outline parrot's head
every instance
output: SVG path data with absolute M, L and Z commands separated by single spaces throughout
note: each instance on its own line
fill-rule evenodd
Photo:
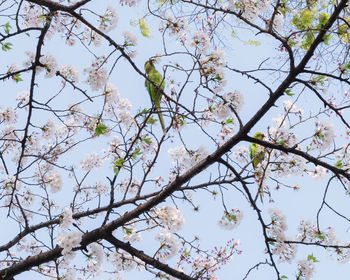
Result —
M 154 69 L 153 59 L 151 59 L 147 61 L 146 62 L 144 66 L 144 70 L 145 68 L 146 73 L 148 73 L 153 69 Z
M 264 134 L 260 132 L 256 132 L 253 137 L 256 139 L 263 140 L 265 136 Z

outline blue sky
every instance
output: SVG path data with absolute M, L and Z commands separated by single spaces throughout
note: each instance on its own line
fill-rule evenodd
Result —
M 220 197 L 214 198 L 205 191 L 193 192 L 193 203 L 199 206 L 200 212 L 196 212 L 187 204 L 177 202 L 187 221 L 181 233 L 190 239 L 195 235 L 200 237 L 200 242 L 204 249 L 210 250 L 217 245 L 223 245 L 232 238 L 241 240 L 240 249 L 244 252 L 239 256 L 233 255 L 233 261 L 217 273 L 218 279 L 242 279 L 249 268 L 268 257 L 264 252 L 265 248 L 263 243 L 260 224 L 258 223 L 256 214 L 237 190 L 230 189 L 224 193 L 228 208 L 239 208 L 244 212 L 244 218 L 240 226 L 232 231 L 224 231 L 216 225 L 223 213 Z M 327 180 L 315 181 L 306 175 L 302 177 L 291 177 L 282 181 L 302 186 L 300 191 L 285 189 L 273 192 L 275 203 L 265 203 L 260 207 L 266 211 L 270 208 L 280 208 L 286 216 L 289 227 L 286 235 L 291 237 L 296 234 L 296 228 L 301 218 L 314 219 L 319 207 Z M 245 69 L 255 69 L 266 57 L 282 55 L 277 51 L 278 45 L 264 35 L 254 37 L 254 33 L 243 29 L 238 33 L 239 39 L 227 39 L 228 45 L 222 46 L 227 52 L 227 61 L 236 68 Z M 109 34 L 116 41 L 121 40 L 122 32 L 129 29 L 138 35 L 138 54 L 134 60 L 137 66 L 142 70 L 144 62 L 150 57 L 162 51 L 162 40 L 152 21 L 151 38 L 142 37 L 137 27 L 129 23 L 144 14 L 144 9 L 141 5 L 137 8 L 122 7 L 114 1 L 99 1 L 98 5 L 94 1 L 89 8 L 102 11 L 107 4 L 115 6 L 120 16 L 118 27 Z M 121 59 L 109 80 L 117 86 L 122 97 L 128 98 L 133 105 L 133 112 L 151 106 L 149 98 L 144 87 L 144 79 L 135 73 L 127 62 Z M 226 90 L 239 90 L 244 94 L 245 102 L 241 115 L 243 122 L 247 121 L 268 97 L 268 93 L 259 86 L 237 74 L 228 73 Z M 93 56 L 80 46 L 69 48 L 57 35 L 54 39 L 46 42 L 43 51 L 55 54 L 60 65 L 69 64 L 77 65 L 81 73 L 80 80 L 84 80 L 83 69 L 91 63 Z M 314 254 L 320 262 L 316 264 L 316 272 L 313 279 L 323 280 L 333 278 L 343 278 L 350 270 L 349 265 L 341 265 L 328 259 L 323 249 L 305 246 L 299 248 L 296 259 L 305 259 L 308 254 Z M 14 43 L 14 49 L 4 56 L 2 66 L 13 63 L 22 64 L 24 51 L 35 48 L 34 34 L 29 38 L 24 36 Z M 173 140 L 166 143 L 162 149 L 154 175 L 156 177 L 160 174 L 166 178 L 172 162 L 167 152 L 168 149 L 180 145 L 180 140 L 175 134 Z M 207 145 L 211 153 L 215 148 L 214 144 L 207 141 L 196 127 L 190 125 L 182 131 L 185 140 L 193 150 L 202 145 Z M 97 144 L 87 143 L 64 158 L 77 165 L 84 154 L 95 148 L 97 152 L 103 150 L 105 138 L 97 139 Z M 332 226 L 340 227 L 339 236 L 345 240 L 349 239 L 349 227 L 328 211 L 325 211 L 320 224 L 325 227 Z M 6 94 L 3 102 L 13 105 L 17 92 L 28 88 L 29 74 L 23 76 L 24 82 L 17 84 L 7 82 L 3 84 Z M 329 193 L 330 199 L 339 211 L 349 212 L 348 198 L 344 198 L 344 191 L 334 184 L 334 191 Z M 36 93 L 44 98 L 46 94 L 53 92 L 59 88 L 58 78 L 42 79 L 42 74 Z M 271 118 L 275 118 L 285 97 L 278 101 L 276 108 L 266 115 L 253 130 L 266 132 L 266 127 L 272 125 Z M 153 234 L 145 233 L 142 244 L 135 243 L 135 247 L 153 253 L 156 247 Z M 55 199 L 61 205 L 69 205 L 72 183 L 68 178 L 64 184 L 64 191 Z M 261 267 L 258 272 L 252 273 L 250 279 L 270 279 L 276 276 L 271 268 Z M 286 275 L 292 280 L 297 267 L 293 264 L 279 264 L 281 274 Z M 18 230 L 12 222 L 7 220 L 8 230 L 1 232 L 1 239 L 6 241 Z M 69 89 L 65 96 L 55 105 L 64 107 L 69 103 L 82 97 L 76 92 L 71 91 L 71 100 L 65 100 L 70 93 Z M 125 279 L 153 279 L 152 274 L 131 272 L 125 274 Z M 95 172 L 92 181 L 99 177 L 103 180 L 111 173 L 110 166 L 106 163 L 101 170 Z M 296 105 L 308 109 L 311 102 L 316 100 L 303 95 Z M 187 64 L 186 56 L 180 55 L 170 58 L 171 62 L 175 59 L 181 64 Z M 108 54 L 106 44 L 95 51 L 98 56 Z M 278 84 L 267 74 L 261 74 L 262 78 L 268 80 L 274 89 Z M 249 46 L 242 41 L 259 40 L 262 46 Z M 45 115 L 39 113 L 34 116 L 37 123 L 45 120 Z M 301 133 L 313 129 L 311 122 L 301 128 Z M 93 113 L 96 105 L 87 103 L 86 110 Z M 203 177 L 197 176 L 191 184 L 203 182 Z M 25 273 L 15 279 L 29 279 Z M 169 49 L 179 49 L 174 41 Z M 75 261 L 80 262 L 85 260 L 79 255 Z M 91 228 L 99 223 L 90 223 Z M 272 65 L 275 59 L 266 63 Z M 86 84 L 80 83 L 83 87 L 88 88 Z M 160 64 L 168 62 L 165 58 Z M 247 142 L 238 145 L 249 145 Z M 163 204 L 171 204 L 170 200 Z M 191 92 L 184 92 L 190 96 Z M 169 262 L 174 264 L 174 259 Z M 212 166 L 210 170 L 216 170 Z

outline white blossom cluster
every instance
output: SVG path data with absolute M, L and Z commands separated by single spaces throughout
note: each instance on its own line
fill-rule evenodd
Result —
M 193 38 L 191 43 L 192 47 L 193 45 L 199 53 L 205 53 L 210 47 L 210 37 L 203 31 L 197 31 L 193 36 Z
M 84 72 L 88 74 L 88 77 L 87 82 L 90 86 L 92 90 L 96 91 L 102 88 L 106 84 L 108 76 L 107 75 L 108 73 L 106 68 L 102 66 L 103 62 L 104 62 L 104 58 L 103 57 L 101 58 L 97 58 L 91 65 L 91 67 L 86 68 L 85 67 Z
M 243 12 L 243 16 L 247 19 L 251 21 L 255 20 L 260 16 L 265 13 L 270 9 L 272 8 L 272 1 L 270 0 L 255 1 L 253 0 L 226 0 L 224 3 L 224 8 L 234 11 L 240 10 Z
M 21 184 L 18 180 L 17 183 L 16 181 L 16 176 L 12 175 L 7 175 L 7 176 L 3 183 L 3 189 L 5 190 L 6 194 L 10 194 L 14 192 L 16 189 L 18 192 L 19 188 L 20 190 Z M 15 181 L 16 183 L 16 187 L 15 185 Z
M 304 112 L 301 108 L 298 108 L 295 104 L 295 102 L 290 101 L 292 100 L 287 99 L 283 101 L 284 109 L 286 112 L 294 114 L 301 116 Z
M 207 56 L 203 56 L 200 60 L 200 67 L 201 75 L 206 78 L 207 83 L 211 82 L 215 84 L 214 85 L 213 91 L 217 93 L 223 90 L 223 88 L 226 84 L 225 75 L 225 68 L 226 63 L 225 58 L 225 54 L 220 48 L 216 48 L 212 53 Z M 226 101 L 231 102 L 232 96 L 236 93 L 229 93 L 225 95 Z M 242 98 L 242 96 L 239 97 Z
M 142 237 L 140 232 L 138 232 L 136 228 L 136 224 L 134 223 L 130 223 L 129 225 L 123 226 L 123 231 L 126 233 L 123 235 L 123 239 L 129 242 L 140 242 L 142 241 Z
M 61 216 L 61 219 L 60 228 L 64 230 L 69 228 L 73 223 L 72 210 L 70 208 L 66 207 L 65 207 L 63 212 Z
M 25 187 L 22 193 L 21 200 L 21 205 L 28 208 L 32 207 L 36 197 L 34 194 L 30 189 L 30 188 Z M 31 213 L 30 216 L 32 216 Z
M 47 122 L 42 128 L 42 137 L 45 139 L 50 139 L 55 136 L 56 136 L 56 124 L 52 118 L 49 118 Z
M 270 127 L 268 131 L 269 132 L 269 136 L 273 139 L 274 142 L 281 145 L 285 147 L 292 147 L 296 144 L 297 140 L 297 139 L 296 135 L 285 126 L 281 126 L 279 127 Z
M 82 170 L 87 171 L 89 171 L 95 168 L 97 169 L 102 167 L 103 161 L 99 155 L 95 152 L 91 154 L 86 156 L 86 158 L 80 162 L 80 166 Z
M 214 115 L 218 117 L 218 119 L 226 119 L 232 116 L 233 114 L 233 110 L 235 110 L 237 114 L 241 108 L 243 104 L 243 95 L 237 90 L 233 91 L 235 92 L 231 92 L 224 94 L 223 98 L 224 100 L 219 101 L 213 105 L 211 107 L 212 110 Z
M 101 46 L 102 44 L 103 39 L 101 35 L 96 32 L 88 27 L 85 27 L 83 34 L 82 32 L 82 36 L 81 40 L 87 42 L 92 43 L 96 48 Z M 67 43 L 70 45 L 70 44 L 74 44 L 74 39 L 73 37 L 73 42 L 68 41 Z
M 284 25 L 284 17 L 282 13 L 278 12 L 276 12 L 274 18 L 273 25 L 276 30 L 281 33 L 283 31 Z
M 299 279 L 309 280 L 312 279 L 312 276 L 315 270 L 315 266 L 314 261 L 310 259 L 311 260 L 299 260 L 298 263 L 298 268 L 300 273 L 299 275 Z
M 242 164 L 248 164 L 246 163 L 250 162 L 250 155 L 249 151 L 248 146 L 238 146 L 232 154 L 232 156 L 235 160 L 236 161 Z
M 104 258 L 104 253 L 103 249 L 101 245 L 95 242 L 96 243 L 92 243 L 88 246 L 89 256 L 89 262 L 87 266 L 88 271 L 91 272 L 94 277 L 96 277 L 100 275 L 103 272 L 102 265 Z
M 333 124 L 330 122 L 318 121 L 317 120 L 315 124 L 316 126 L 316 130 L 311 143 L 311 147 L 322 151 L 327 149 L 330 148 L 333 143 L 333 140 L 336 135 L 335 136 L 334 128 Z
M 192 268 L 195 273 L 201 274 L 205 274 L 209 276 L 208 277 L 207 279 L 218 279 L 215 275 L 214 273 L 218 264 L 217 259 L 216 261 L 213 257 L 207 256 L 208 257 L 201 256 L 199 256 L 193 261 Z
M 99 29 L 105 32 L 108 32 L 112 30 L 116 27 L 118 22 L 119 16 L 116 11 L 112 6 L 108 6 L 104 15 L 100 16 L 100 24 Z
M 157 251 L 156 258 L 162 261 L 166 261 L 172 257 L 177 253 L 178 249 L 178 243 L 173 233 L 181 230 L 185 221 L 184 217 L 181 213 L 176 207 L 172 206 L 164 206 L 155 209 L 154 217 L 162 228 L 158 234 L 156 238 L 160 243 L 160 247 Z
M 76 270 L 73 268 L 68 268 L 65 273 L 64 276 L 64 280 L 76 280 Z
M 273 254 L 278 255 L 281 262 L 286 262 L 290 263 L 294 259 L 296 252 L 297 248 L 295 245 L 286 243 L 283 241 L 287 240 L 285 233 L 287 229 L 286 217 L 282 213 L 279 209 L 270 209 L 269 211 L 271 218 L 271 223 L 267 231 L 268 236 L 276 240 L 274 243 Z
M 136 46 L 137 44 L 137 36 L 133 33 L 129 31 L 124 31 L 122 35 L 123 35 L 125 42 L 124 41 L 124 46 Z
M 169 231 L 174 232 L 181 230 L 185 221 L 184 217 L 181 213 L 176 207 L 172 206 L 164 206 L 156 209 L 155 212 L 156 216 L 159 220 L 162 225 L 166 227 Z
M 327 169 L 322 166 L 317 165 L 314 169 L 313 171 L 309 171 L 307 172 L 308 174 L 309 175 L 313 177 L 313 179 L 317 180 L 321 180 L 325 175 L 328 171 Z
M 30 3 L 25 2 L 23 6 L 23 12 L 22 10 L 23 16 L 23 21 L 22 25 L 29 28 L 32 27 L 42 27 L 44 24 L 46 20 L 44 16 L 45 12 L 45 11 L 41 6 Z
M 138 40 L 136 35 L 133 33 L 129 31 L 124 31 L 123 33 L 124 41 L 123 45 L 127 54 L 130 58 L 134 58 L 137 54 L 137 52 L 135 48 L 133 47 L 136 47 L 137 43 Z
M 73 248 L 77 247 L 79 246 L 82 239 L 83 234 L 79 231 L 67 231 L 69 232 L 64 231 L 58 236 L 56 241 L 58 245 L 60 245 L 63 249 L 62 253 L 63 255 L 70 254 Z
M 243 214 L 241 210 L 237 209 L 233 209 L 229 212 L 225 213 L 219 221 L 218 224 L 220 227 L 226 230 L 232 230 L 238 226 L 241 222 L 243 218 Z
M 28 108 L 29 98 L 30 92 L 25 90 L 26 91 L 23 91 L 19 92 L 16 98 L 17 103 L 18 101 L 18 106 L 19 106 L 22 107 L 20 106 L 26 107 L 26 111 Z
M 137 266 L 144 266 L 144 262 L 139 259 L 135 257 L 134 257 L 127 252 L 121 249 L 118 249 L 114 254 L 112 260 L 112 264 L 116 266 L 117 271 L 132 271 Z
M 115 85 L 111 83 L 107 83 L 105 89 L 102 94 L 105 96 L 105 102 L 107 106 L 113 106 L 113 105 L 118 103 L 120 99 L 120 97 L 118 89 Z
M 336 154 L 336 159 L 338 163 L 337 166 L 339 168 L 343 168 L 345 169 L 350 168 L 350 146 L 348 145 L 343 145 L 339 153 Z
M 183 171 L 191 167 L 202 160 L 203 159 L 208 156 L 208 151 L 205 146 L 201 146 L 196 150 L 186 150 L 186 148 L 182 145 L 168 150 L 168 153 L 172 159 L 172 163 L 175 167 L 174 166 L 175 169 L 171 171 L 170 175 L 169 173 L 170 180 L 173 180 L 175 177 L 177 175 Z
M 127 98 L 121 98 L 118 90 L 116 86 L 111 83 L 107 83 L 105 89 L 102 94 L 105 96 L 105 102 L 106 106 L 104 108 L 107 116 L 112 117 L 117 116 L 119 121 L 127 128 L 129 128 L 136 123 L 131 113 L 132 105 Z
M 70 65 L 65 65 L 61 67 L 59 71 L 61 75 L 67 79 L 72 82 L 78 82 L 79 78 L 79 73 L 78 71 L 74 66 Z
M 45 77 L 49 78 L 54 77 L 58 69 L 58 65 L 55 56 L 49 53 L 42 56 L 39 61 L 43 64 L 46 71 Z
M 55 193 L 61 190 L 63 183 L 61 176 L 61 174 L 56 170 L 52 170 L 45 175 L 45 179 L 44 180 L 50 187 L 51 192 L 54 193 Z
M 12 124 L 17 122 L 18 114 L 16 110 L 10 107 L 6 107 L 4 110 L 1 106 L 0 108 L 0 122 L 2 122 L 5 124 Z
M 188 30 L 189 32 L 188 22 L 187 18 L 178 18 L 174 19 L 173 17 L 169 15 L 167 18 L 166 29 L 167 30 L 169 31 L 169 35 L 171 36 L 175 36 L 179 39 L 182 44 L 185 44 L 188 39 Z
M 97 194 L 98 195 L 106 194 L 107 193 L 109 188 L 108 187 L 106 184 L 100 181 L 96 183 L 92 186 L 92 188 Z
M 131 193 L 136 194 L 140 188 L 141 183 L 138 179 L 134 177 L 135 178 L 131 178 L 133 179 L 127 178 L 123 179 L 119 185 L 119 189 L 121 192 L 130 194 Z
M 141 1 L 139 0 L 120 0 L 121 5 L 128 5 L 130 7 L 134 6 L 139 2 Z
M 302 219 L 299 224 L 298 229 L 297 227 L 298 233 L 295 239 L 305 242 L 321 244 L 333 246 L 340 246 L 339 248 L 333 247 L 328 247 L 327 251 L 330 257 L 334 259 L 341 263 L 345 263 L 349 261 L 350 257 L 350 249 L 342 247 L 342 244 L 347 244 L 350 242 L 342 242 L 336 237 L 334 228 L 330 228 L 330 227 L 323 231 L 319 231 L 315 223 L 310 222 L 312 221 Z
M 288 154 L 280 153 L 276 152 L 277 156 L 276 155 L 276 160 L 278 163 L 274 165 L 274 173 L 280 176 L 300 175 L 305 172 L 306 168 L 306 160 L 302 157 L 290 154 Z
M 287 228 L 286 218 L 279 209 L 269 209 L 269 213 L 271 217 L 271 224 L 268 230 L 266 231 L 270 234 L 268 235 L 278 241 L 282 241 L 286 240 L 285 233 L 288 227 Z
M 114 162 L 120 158 L 123 158 L 125 154 L 125 153 L 122 149 L 122 145 L 120 140 L 119 137 L 115 136 L 111 138 L 108 144 L 109 144 L 109 147 L 107 151 L 108 154 L 108 158 L 112 161 L 110 162 Z
M 53 55 L 49 53 L 46 54 L 41 56 L 39 60 L 40 64 L 42 64 L 42 66 L 37 66 L 36 69 L 37 73 L 41 73 L 44 69 L 46 73 L 45 76 L 46 78 L 50 78 L 54 76 L 58 70 L 59 69 L 57 61 L 54 55 Z M 28 57 L 28 59 L 24 61 L 23 65 L 28 68 L 32 66 L 35 61 L 35 53 L 30 51 L 25 52 L 25 53 Z
M 156 239 L 160 241 L 160 247 L 157 251 L 156 258 L 161 261 L 165 262 L 169 259 L 175 256 L 178 251 L 179 244 L 178 243 L 173 234 L 169 231 L 165 230 L 161 230 L 158 234 L 156 238 Z

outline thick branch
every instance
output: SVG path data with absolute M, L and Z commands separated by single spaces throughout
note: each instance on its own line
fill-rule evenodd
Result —
M 191 277 L 182 272 L 179 271 L 174 269 L 163 263 L 162 263 L 155 259 L 147 255 L 142 251 L 138 250 L 130 245 L 129 243 L 125 243 L 119 240 L 112 235 L 109 236 L 104 239 L 108 241 L 115 246 L 116 249 L 119 248 L 124 250 L 125 251 L 138 258 L 147 264 L 148 264 L 166 273 L 179 279 L 186 280 L 195 280 L 196 278 Z

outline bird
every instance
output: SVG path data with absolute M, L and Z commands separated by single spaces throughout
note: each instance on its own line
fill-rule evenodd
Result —
M 259 163 L 263 161 L 265 157 L 265 150 L 262 150 L 260 145 L 255 143 L 251 143 L 249 147 L 250 155 L 250 159 L 251 159 L 254 170 L 255 170 Z M 253 137 L 254 138 L 259 140 L 263 140 L 265 136 L 264 134 L 260 132 L 256 132 Z M 262 185 L 259 190 L 260 196 L 262 200 L 263 197 L 263 190 Z
M 149 80 L 145 79 L 145 86 L 149 94 L 152 104 L 153 105 L 155 105 L 159 119 L 164 135 L 166 134 L 166 130 L 163 115 L 161 111 L 160 104 L 160 102 L 162 98 L 163 91 L 165 87 L 165 82 L 163 77 L 159 71 L 157 71 L 154 65 L 154 59 L 150 59 L 145 63 L 144 67 L 145 71 Z M 155 86 L 149 81 L 151 81 L 157 86 Z

